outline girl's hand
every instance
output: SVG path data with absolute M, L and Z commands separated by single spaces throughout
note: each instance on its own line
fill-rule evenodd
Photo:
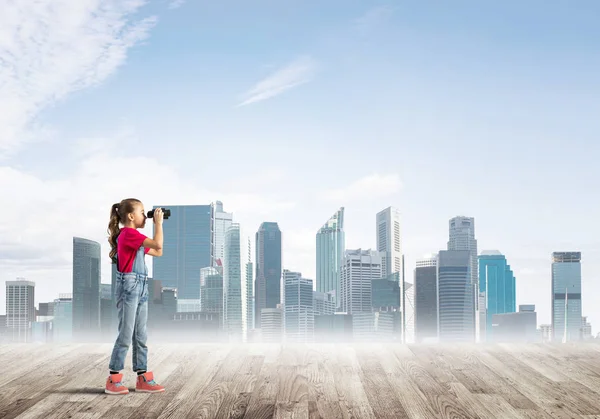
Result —
M 161 224 L 162 226 L 163 220 L 163 212 L 161 208 L 156 208 L 153 215 L 153 219 L 155 224 Z

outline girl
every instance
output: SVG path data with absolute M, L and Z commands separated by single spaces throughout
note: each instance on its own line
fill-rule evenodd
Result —
M 111 249 L 109 255 L 113 262 L 117 264 L 117 273 L 114 291 L 118 314 L 118 334 L 109 364 L 110 374 L 106 382 L 105 392 L 109 394 L 128 394 L 129 390 L 122 382 L 123 376 L 120 372 L 124 367 L 125 358 L 131 344 L 133 369 L 137 373 L 136 392 L 163 392 L 165 389 L 154 381 L 152 372 L 147 371 L 147 338 L 146 327 L 148 312 L 148 304 L 147 269 L 144 258 L 146 254 L 156 257 L 162 256 L 163 236 L 162 226 L 163 214 L 161 208 L 154 211 L 154 239 L 150 239 L 136 230 L 145 226 L 146 217 L 143 204 L 138 199 L 125 199 L 112 206 L 108 230 Z M 120 224 L 124 225 L 122 229 L 118 228 Z

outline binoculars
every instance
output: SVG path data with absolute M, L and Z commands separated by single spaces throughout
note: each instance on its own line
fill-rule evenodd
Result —
M 171 214 L 171 213 L 170 209 L 161 208 L 163 212 L 163 219 L 168 219 Z M 153 218 L 154 213 L 155 209 L 148 211 L 147 216 L 149 218 Z

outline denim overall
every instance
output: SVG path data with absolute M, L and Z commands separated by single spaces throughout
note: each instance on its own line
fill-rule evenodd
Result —
M 137 251 L 133 265 L 132 272 L 126 273 L 120 272 L 117 267 L 115 291 L 115 297 L 118 314 L 118 335 L 113 349 L 109 366 L 111 371 L 120 371 L 124 369 L 124 362 L 130 345 L 132 345 L 132 361 L 133 371 L 147 370 L 147 335 L 148 301 L 147 268 L 145 262 L 145 251 L 143 245 Z

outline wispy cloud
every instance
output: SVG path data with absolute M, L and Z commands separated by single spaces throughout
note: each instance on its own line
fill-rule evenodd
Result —
M 176 9 L 182 6 L 185 2 L 185 0 L 170 0 L 168 8 L 171 9 Z
M 18 0 L 3 4 L 0 16 L 0 123 L 0 155 L 10 153 L 32 137 L 32 132 L 39 128 L 34 125 L 36 117 L 42 109 L 66 97 L 71 93 L 97 84 L 105 80 L 125 61 L 128 49 L 145 39 L 156 21 L 155 17 L 138 18 L 134 16 L 144 4 L 146 0 L 108 0 L 100 2 L 96 0 Z
M 327 200 L 345 203 L 359 199 L 372 199 L 392 195 L 398 192 L 403 187 L 399 174 L 390 174 L 384 175 L 375 173 L 359 179 L 345 187 L 328 190 L 323 194 L 323 198 Z
M 303 56 L 284 67 L 278 70 L 258 83 L 242 96 L 241 102 L 237 106 L 239 107 L 269 99 L 279 95 L 293 88 L 311 81 L 314 77 L 317 67 L 316 61 L 312 58 L 307 56 Z
M 362 16 L 355 20 L 355 25 L 360 34 L 364 36 L 387 20 L 393 13 L 395 9 L 391 6 L 387 5 L 384 5 L 373 8 L 369 10 Z

